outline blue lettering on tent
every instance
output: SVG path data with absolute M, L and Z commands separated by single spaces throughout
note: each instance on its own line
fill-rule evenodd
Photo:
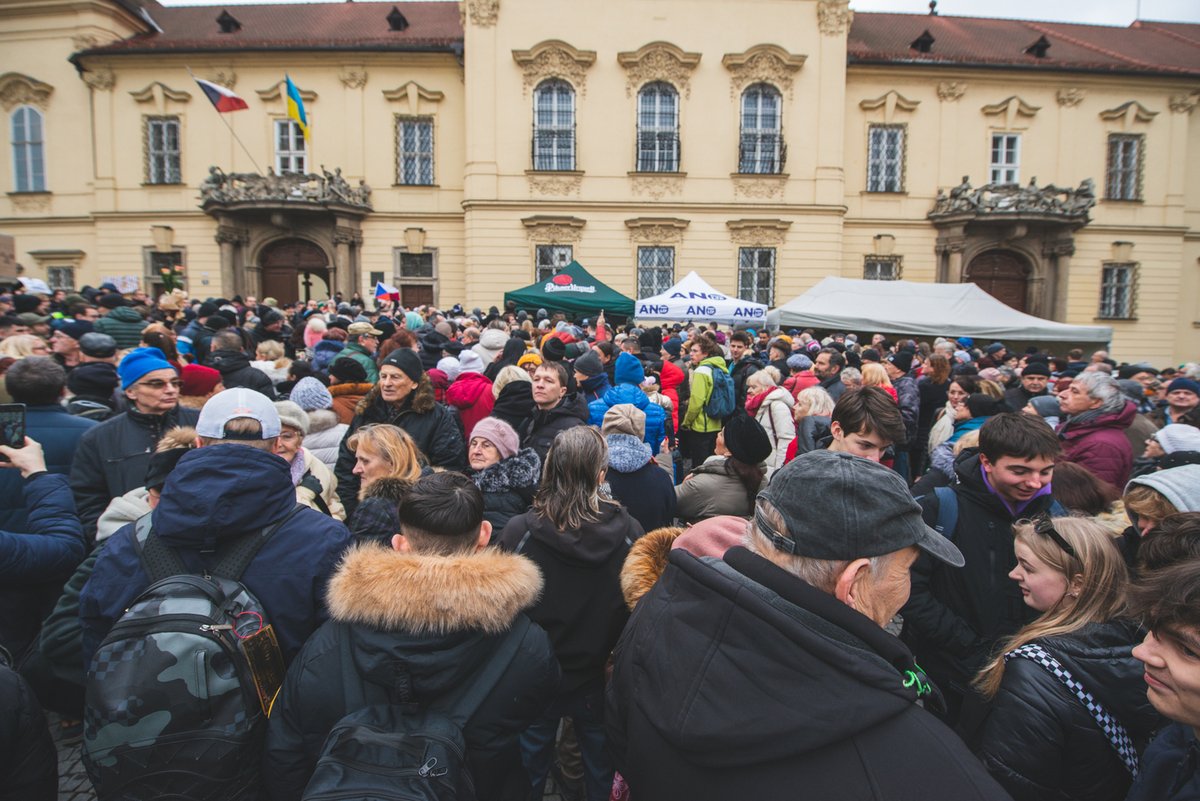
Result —
M 665 315 L 669 313 L 669 306 L 665 305 L 660 305 L 642 304 L 638 309 L 637 315 L 641 316 L 660 315 Z
M 715 316 L 717 312 L 715 306 L 696 306 L 688 305 L 686 316 L 691 317 L 708 317 Z
M 739 307 L 734 310 L 734 317 L 762 318 L 765 314 L 765 310 L 760 308 L 743 307 Z
M 718 293 L 708 293 L 691 291 L 686 293 L 682 292 L 675 292 L 670 295 L 671 298 L 682 298 L 706 300 L 726 300 L 728 296 Z

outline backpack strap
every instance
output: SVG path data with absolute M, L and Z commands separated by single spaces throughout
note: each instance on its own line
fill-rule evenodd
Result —
M 953 542 L 958 516 L 958 500 L 957 495 L 951 487 L 937 487 L 934 491 L 938 501 L 938 511 L 935 529 L 949 540 Z
M 189 572 L 177 552 L 163 543 L 159 537 L 152 535 L 152 512 L 148 512 L 135 522 L 134 543 L 143 568 L 152 584 L 164 578 Z
M 258 532 L 244 535 L 234 541 L 213 567 L 210 572 L 214 575 L 240 582 L 243 573 L 262 547 L 275 533 L 280 528 L 306 507 L 297 503 L 282 519 Z
M 324 500 L 322 496 L 323 488 L 319 480 L 311 471 L 307 471 L 297 486 L 310 490 L 314 496 L 313 501 L 321 512 L 327 516 L 332 516 L 328 505 Z
M 494 689 L 515 658 L 526 633 L 532 625 L 525 614 L 518 614 L 512 626 L 484 666 L 456 697 L 449 698 L 442 708 L 443 712 L 461 729 L 465 729 L 467 723 Z
M 1066 686 L 1084 706 L 1116 751 L 1133 778 L 1138 776 L 1139 768 L 1137 751 L 1127 731 L 1107 710 L 1063 665 L 1041 646 L 1035 643 L 1029 643 L 1004 654 L 1005 662 L 1015 657 L 1028 659 L 1040 665 Z

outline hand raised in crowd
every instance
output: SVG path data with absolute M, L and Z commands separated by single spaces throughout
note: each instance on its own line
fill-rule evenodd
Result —
M 31 475 L 47 471 L 42 445 L 28 436 L 24 438 L 25 445 L 21 448 L 15 448 L 7 446 L 0 446 L 0 452 L 7 460 L 0 463 L 0 467 L 19 469 L 23 478 L 27 478 Z

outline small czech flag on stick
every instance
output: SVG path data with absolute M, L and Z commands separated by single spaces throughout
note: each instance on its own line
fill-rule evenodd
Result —
M 219 113 L 224 113 L 247 109 L 248 105 L 242 98 L 230 90 L 222 86 L 193 76 L 196 82 Z
M 400 296 L 399 290 L 395 287 L 378 281 L 375 290 L 375 297 L 377 300 L 382 299 L 388 299 L 398 303 Z

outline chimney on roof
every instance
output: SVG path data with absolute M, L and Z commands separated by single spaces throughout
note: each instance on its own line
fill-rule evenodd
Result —
M 917 39 L 910 43 L 910 47 L 915 50 L 922 53 L 930 53 L 935 39 L 931 34 L 927 28 Z
M 1024 52 L 1035 57 L 1040 59 L 1046 57 L 1047 52 L 1051 45 L 1044 35 L 1037 40 L 1037 41 L 1027 48 Z
M 932 16 L 938 16 L 937 7 L 937 0 L 930 0 L 929 5 L 930 12 L 928 13 Z
M 226 10 L 223 10 L 216 20 L 222 33 L 233 33 L 241 30 L 241 23 Z
M 403 31 L 409 27 L 409 23 L 397 6 L 394 6 L 387 16 L 387 20 L 391 31 Z

